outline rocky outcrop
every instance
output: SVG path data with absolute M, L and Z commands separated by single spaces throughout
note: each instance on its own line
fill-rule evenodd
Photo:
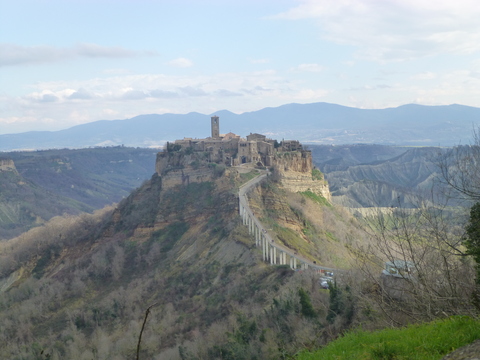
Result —
M 198 183 L 212 181 L 216 176 L 221 174 L 225 167 L 215 163 L 209 163 L 203 152 L 199 152 L 187 153 L 179 151 L 175 152 L 165 152 L 157 153 L 156 168 L 156 173 L 162 177 L 162 188 L 167 189 L 172 188 L 178 185 L 187 185 L 191 183 Z
M 288 190 L 292 192 L 301 192 L 310 191 L 324 197 L 329 201 L 331 201 L 331 196 L 328 185 L 324 178 L 322 173 L 317 169 L 315 169 L 312 163 L 312 156 L 310 151 L 301 151 L 278 153 L 275 156 L 273 161 L 274 175 L 281 184 Z
M 3 158 L 5 159 L 0 159 L 0 171 L 13 171 L 13 172 L 17 173 L 17 169 L 16 168 L 13 160 Z
M 179 185 L 187 185 L 190 183 L 200 183 L 214 180 L 222 175 L 226 169 L 225 165 L 211 162 L 208 152 L 192 151 L 182 150 L 176 151 L 164 151 L 157 154 L 156 167 L 156 173 L 162 177 L 162 185 L 164 189 L 172 188 Z M 320 171 L 313 166 L 312 161 L 312 156 L 310 151 L 301 150 L 299 151 L 292 151 L 278 152 L 273 156 L 272 165 L 275 179 L 282 184 L 284 188 L 292 192 L 301 192 L 310 191 L 331 201 L 331 196 L 328 185 Z

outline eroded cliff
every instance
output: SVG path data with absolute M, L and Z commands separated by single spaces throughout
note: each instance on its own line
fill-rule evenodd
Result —
M 16 168 L 13 160 L 2 158 L 4 159 L 0 159 L 0 171 L 12 171 L 16 173 L 17 173 L 17 169 Z
M 274 158 L 273 162 L 274 174 L 275 178 L 282 184 L 284 188 L 294 193 L 310 191 L 325 198 L 330 202 L 331 200 L 331 196 L 328 185 L 322 173 L 313 166 L 311 152 L 303 150 L 304 151 L 297 151 L 277 153 Z

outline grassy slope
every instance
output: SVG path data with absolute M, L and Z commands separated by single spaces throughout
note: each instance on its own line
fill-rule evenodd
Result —
M 273 182 L 267 182 L 253 192 L 249 196 L 254 212 L 259 215 L 261 220 L 274 234 L 278 242 L 282 243 L 289 248 L 319 264 L 329 267 L 346 269 L 351 267 L 351 255 L 347 250 L 356 244 L 365 242 L 365 234 L 354 219 L 340 208 L 334 207 L 324 198 L 308 191 L 303 193 L 295 194 L 286 191 Z
M 361 360 L 391 359 L 400 360 L 436 360 L 456 349 L 472 342 L 480 337 L 480 321 L 465 317 L 455 317 L 418 325 L 414 325 L 401 329 L 388 329 L 371 333 L 362 331 L 352 331 L 337 340 L 330 343 L 324 348 L 314 352 L 305 351 L 296 357 L 297 360 Z

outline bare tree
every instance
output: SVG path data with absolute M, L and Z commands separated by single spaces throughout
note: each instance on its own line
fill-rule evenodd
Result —
M 367 278 L 366 284 L 360 292 L 375 300 L 387 317 L 394 323 L 428 320 L 458 314 L 472 314 L 476 311 L 470 298 L 475 288 L 473 262 L 467 255 L 462 244 L 464 237 L 464 220 L 455 224 L 444 207 L 420 204 L 417 209 L 394 208 L 390 213 L 380 213 L 375 220 L 369 219 L 368 230 L 373 240 L 368 248 L 359 250 L 357 256 L 362 272 Z
M 147 320 L 152 308 L 159 304 L 158 303 L 154 303 L 148 307 L 145 313 L 144 320 L 140 331 L 137 345 L 136 356 L 136 360 L 139 360 L 139 353 L 140 355 L 142 337 L 145 327 Z
M 437 164 L 440 174 L 439 181 L 453 189 L 457 192 L 457 196 L 475 202 L 480 201 L 480 128 L 473 129 L 473 142 L 469 145 L 461 146 L 457 146 L 445 152 L 440 153 L 435 162 Z

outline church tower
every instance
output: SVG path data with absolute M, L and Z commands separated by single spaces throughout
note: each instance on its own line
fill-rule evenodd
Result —
M 219 130 L 219 117 L 217 116 L 212 116 L 211 119 L 211 137 L 214 139 L 219 139 L 220 135 Z

